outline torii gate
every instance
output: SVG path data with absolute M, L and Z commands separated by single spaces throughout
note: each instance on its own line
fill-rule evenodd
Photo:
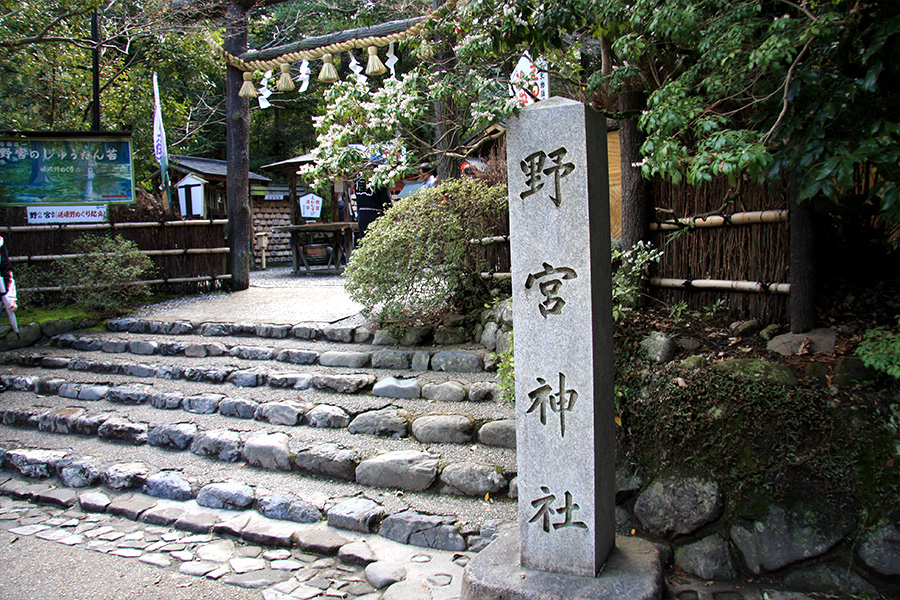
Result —
M 420 33 L 429 21 L 441 17 L 455 5 L 455 0 L 433 0 L 434 9 L 429 15 L 313 37 L 289 44 L 260 51 L 248 51 L 248 9 L 261 4 L 265 6 L 277 4 L 287 0 L 239 1 L 228 2 L 225 12 L 225 35 L 223 47 L 211 42 L 213 49 L 226 61 L 226 139 L 227 177 L 226 206 L 229 222 L 229 240 L 231 251 L 232 289 L 237 291 L 249 288 L 252 239 L 252 219 L 249 204 L 249 98 L 257 95 L 252 83 L 253 71 L 279 68 L 282 74 L 278 84 L 279 91 L 294 89 L 289 73 L 291 63 L 301 60 L 323 59 L 323 70 L 319 77 L 323 81 L 333 81 L 338 78 L 330 59 L 332 54 L 355 48 L 369 48 L 369 62 L 366 72 L 371 75 L 385 73 L 385 68 L 377 56 L 377 48 L 412 37 Z M 195 0 L 174 0 L 172 5 L 174 9 L 190 7 Z

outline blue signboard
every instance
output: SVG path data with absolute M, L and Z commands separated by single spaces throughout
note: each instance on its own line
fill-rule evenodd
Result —
M 0 205 L 13 206 L 21 205 L 34 206 L 42 205 L 127 203 L 134 201 L 131 138 L 116 137 L 88 136 L 75 138 L 20 137 L 0 138 Z

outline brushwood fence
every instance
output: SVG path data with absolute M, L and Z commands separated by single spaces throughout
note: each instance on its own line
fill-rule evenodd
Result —
M 228 267 L 229 250 L 226 238 L 227 219 L 199 220 L 58 225 L 29 225 L 0 227 L 14 269 L 33 273 L 33 280 L 47 281 L 43 275 L 51 273 L 54 262 L 72 256 L 71 247 L 73 241 L 84 235 L 115 235 L 134 242 L 139 250 L 152 259 L 155 268 L 143 279 L 161 293 L 183 294 L 198 293 L 227 288 L 231 278 Z M 52 284 L 33 290 L 52 294 L 55 290 Z M 27 283 L 17 276 L 18 285 L 27 287 Z

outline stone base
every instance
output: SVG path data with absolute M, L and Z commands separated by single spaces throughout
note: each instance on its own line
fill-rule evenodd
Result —
M 659 553 L 652 544 L 638 538 L 616 537 L 616 545 L 599 576 L 595 578 L 581 577 L 522 568 L 520 562 L 518 528 L 511 528 L 506 530 L 491 544 L 472 558 L 464 571 L 461 600 L 655 600 L 661 598 L 663 589 L 663 569 Z M 560 561 L 566 561 L 566 556 L 560 556 Z

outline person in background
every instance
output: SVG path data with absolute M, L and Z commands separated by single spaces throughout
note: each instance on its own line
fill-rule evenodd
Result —
M 17 308 L 17 295 L 15 281 L 13 277 L 8 251 L 3 239 L 0 235 L 0 276 L 2 276 L 5 292 L 2 297 L 2 304 L 4 308 L 8 308 L 14 312 Z
M 354 181 L 354 192 L 356 197 L 357 213 L 357 220 L 359 227 L 359 239 L 363 238 L 369 225 L 385 211 L 391 204 L 390 194 L 387 188 L 377 188 L 372 186 L 361 172 Z
M 434 187 L 437 183 L 437 180 L 434 168 L 431 163 L 422 163 L 419 167 L 419 171 L 420 177 L 425 179 L 422 189 Z

